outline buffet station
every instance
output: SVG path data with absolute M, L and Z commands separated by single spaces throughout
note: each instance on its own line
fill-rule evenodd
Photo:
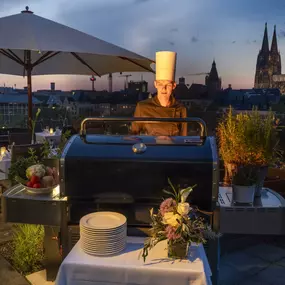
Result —
M 182 255 L 180 249 L 173 247 L 170 253 L 169 241 L 179 235 L 177 231 L 171 231 L 177 224 L 177 219 L 182 219 L 188 232 L 187 226 L 201 228 L 200 217 L 214 232 L 233 233 L 241 230 L 241 226 L 233 227 L 233 220 L 241 224 L 246 221 L 248 229 L 254 224 L 254 218 L 249 219 L 239 213 L 246 212 L 255 217 L 262 215 L 265 211 L 280 219 L 284 218 L 284 199 L 265 189 L 261 197 L 251 206 L 237 205 L 232 202 L 231 189 L 220 187 L 219 193 L 219 165 L 217 148 L 215 138 L 207 136 L 206 125 L 201 119 L 195 118 L 176 119 L 172 118 L 147 118 L 148 123 L 185 122 L 199 124 L 201 132 L 199 136 L 169 137 L 123 135 L 88 135 L 88 123 L 109 124 L 113 122 L 120 124 L 136 121 L 146 121 L 146 118 L 100 118 L 83 119 L 80 134 L 70 138 L 58 163 L 59 177 L 51 181 L 58 179 L 59 185 L 49 185 L 48 192 L 37 194 L 36 190 L 30 191 L 29 187 L 19 184 L 6 191 L 2 198 L 4 221 L 12 223 L 41 224 L 45 226 L 45 266 L 47 270 L 47 280 L 56 280 L 56 284 L 129 284 L 189 284 L 217 284 L 219 253 L 219 238 L 207 239 L 205 244 L 192 242 L 187 243 Z M 281 234 L 284 229 L 272 226 L 270 234 Z M 168 237 L 154 233 L 161 226 Z M 159 241 L 152 245 L 154 235 Z

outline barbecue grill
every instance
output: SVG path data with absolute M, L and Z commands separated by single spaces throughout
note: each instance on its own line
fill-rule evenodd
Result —
M 64 258 L 79 239 L 79 221 L 82 216 L 95 211 L 109 210 L 119 212 L 125 215 L 128 220 L 128 235 L 136 235 L 145 236 L 150 224 L 149 210 L 159 205 L 164 194 L 162 190 L 168 187 L 168 178 L 173 184 L 185 187 L 197 184 L 189 198 L 189 202 L 208 214 L 214 212 L 217 204 L 219 181 L 218 154 L 215 139 L 207 136 L 205 123 L 197 118 L 176 119 L 172 118 L 87 118 L 82 122 L 80 135 L 73 135 L 66 145 L 59 163 L 60 184 L 59 191 L 48 197 L 29 197 L 22 186 L 17 186 L 4 193 L 4 209 L 6 221 L 16 223 L 30 223 L 45 224 L 46 228 L 46 243 L 50 241 L 54 234 L 47 226 L 53 226 L 58 234 Z M 166 137 L 118 135 L 89 135 L 86 126 L 89 122 L 110 125 L 113 121 L 117 124 L 127 124 L 133 121 L 145 121 L 156 124 L 170 122 L 183 123 L 197 123 L 201 127 L 199 136 L 171 137 Z M 20 207 L 28 209 L 28 211 L 16 211 Z M 53 270 L 48 279 L 52 279 Z M 48 255 L 52 255 L 48 249 Z

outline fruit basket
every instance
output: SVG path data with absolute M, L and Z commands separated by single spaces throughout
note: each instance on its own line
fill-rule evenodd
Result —
M 36 164 L 31 166 L 26 169 L 26 177 L 24 178 L 18 176 L 14 179 L 19 183 L 26 189 L 27 193 L 36 195 L 49 194 L 53 192 L 53 189 L 57 187 L 59 183 L 58 174 L 58 170 L 55 168 L 48 167 L 42 164 Z

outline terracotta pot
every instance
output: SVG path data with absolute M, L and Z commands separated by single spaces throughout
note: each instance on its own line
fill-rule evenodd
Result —
M 189 243 L 183 242 L 184 243 L 179 243 L 171 244 L 173 243 L 168 243 L 168 257 L 170 258 L 179 259 L 183 259 L 187 258 L 189 249 Z

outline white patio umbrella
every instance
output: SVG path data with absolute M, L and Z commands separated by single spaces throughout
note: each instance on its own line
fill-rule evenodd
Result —
M 62 74 L 91 75 L 100 76 L 110 73 L 121 72 L 153 72 L 150 66 L 153 62 L 149 59 L 74 29 L 44 18 L 35 15 L 27 8 L 19 14 L 9 16 L 0 18 L 0 73 L 23 76 L 27 75 L 28 99 L 28 111 L 29 123 L 31 123 L 32 115 L 32 86 L 31 75 Z

